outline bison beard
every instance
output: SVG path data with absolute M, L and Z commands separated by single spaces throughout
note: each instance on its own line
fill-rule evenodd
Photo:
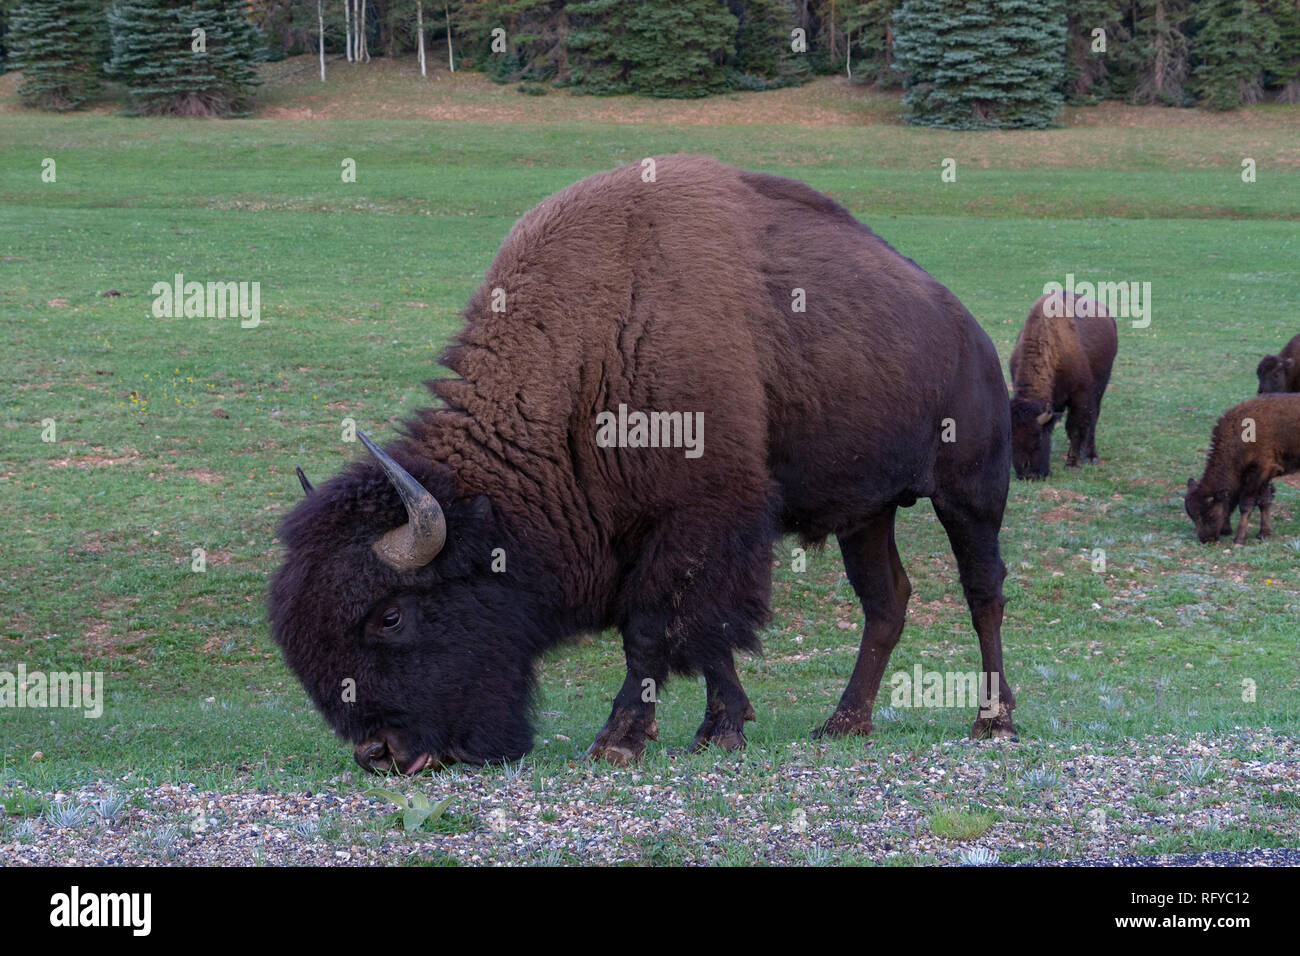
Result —
M 837 708 L 818 732 L 867 735 L 882 674 L 901 633 L 910 587 L 893 539 L 896 510 L 929 496 L 952 545 L 987 673 L 999 679 L 997 712 L 977 715 L 973 735 L 1011 735 L 1014 698 L 1002 672 L 1003 567 L 998 539 L 1009 481 L 1009 411 L 1000 363 L 989 339 L 954 295 L 822 194 L 791 180 L 738 170 L 701 157 L 657 157 L 653 182 L 638 164 L 590 177 L 545 200 L 515 224 L 465 311 L 465 326 L 442 360 L 458 376 L 429 383 L 441 403 L 406 424 L 406 437 L 313 489 L 281 526 L 288 553 L 270 588 L 271 629 L 288 662 L 335 730 L 354 742 L 362 766 L 411 772 L 428 766 L 518 758 L 532 747 L 530 704 L 535 662 L 547 649 L 584 632 L 617 627 L 622 634 L 628 673 L 589 755 L 619 763 L 635 760 L 656 734 L 655 695 L 672 673 L 704 675 L 707 707 L 693 746 L 740 747 L 754 712 L 735 672 L 734 651 L 758 652 L 757 630 L 768 619 L 772 546 L 779 533 L 795 533 L 807 544 L 835 534 L 866 619 L 859 658 Z M 596 441 L 598 416 L 621 408 L 703 414 L 709 440 L 697 457 L 671 447 L 629 447 Z

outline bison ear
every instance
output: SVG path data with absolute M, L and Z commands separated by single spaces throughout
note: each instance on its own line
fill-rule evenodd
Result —
M 1051 408 L 1037 416 L 1036 421 L 1038 425 L 1042 426 L 1048 424 L 1054 417 Z
M 1190 492 L 1194 492 L 1197 485 L 1196 481 L 1194 479 L 1189 477 L 1187 484 L 1187 490 Z

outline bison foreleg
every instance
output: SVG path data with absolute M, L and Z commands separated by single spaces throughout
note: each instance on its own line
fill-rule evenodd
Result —
M 838 538 L 847 574 L 861 602 L 866 619 L 862 641 L 853 673 L 835 712 L 816 732 L 816 736 L 870 735 L 873 728 L 871 714 L 889 656 L 901 637 L 911 586 L 896 549 L 893 530 L 895 509 L 891 508 L 860 531 Z
M 654 675 L 646 674 L 644 669 L 630 665 L 624 682 L 614 701 L 610 716 L 587 752 L 587 757 L 592 760 L 603 760 L 616 766 L 625 766 L 639 760 L 648 739 L 658 740 L 658 730 L 655 714 L 656 693 L 665 676 L 662 670 L 656 669 Z
M 1088 458 L 1091 450 L 1095 458 L 1095 452 L 1092 448 L 1095 419 L 1093 397 L 1091 390 L 1085 390 L 1072 396 L 1066 424 L 1066 429 L 1069 440 L 1069 448 L 1065 458 L 1065 467 L 1074 468 L 1079 466 L 1081 457 Z
M 1261 527 L 1258 536 L 1261 540 L 1269 538 L 1273 532 L 1271 513 L 1274 491 L 1271 481 L 1266 487 L 1258 502 L 1260 514 Z
M 1240 506 L 1240 517 L 1234 538 L 1234 544 L 1239 545 L 1245 545 L 1247 541 L 1249 529 L 1249 516 L 1255 505 L 1254 498 L 1243 497 Z
M 755 714 L 735 671 L 733 655 L 729 652 L 717 662 L 703 669 L 706 681 L 707 697 L 705 716 L 689 749 L 694 752 L 712 744 L 727 750 L 736 750 L 745 747 L 744 722 L 755 720 Z

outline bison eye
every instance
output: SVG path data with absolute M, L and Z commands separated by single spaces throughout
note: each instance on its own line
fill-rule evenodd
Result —
M 402 622 L 402 617 L 401 610 L 396 607 L 391 607 L 385 611 L 381 619 L 381 623 L 383 630 L 391 632 L 397 630 L 400 626 Z

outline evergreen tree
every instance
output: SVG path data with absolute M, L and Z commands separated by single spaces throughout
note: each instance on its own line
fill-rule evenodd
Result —
M 23 70 L 23 81 L 18 90 L 21 101 L 28 106 L 61 111 L 79 108 L 99 91 L 97 46 L 96 42 L 103 6 L 95 0 L 74 0 L 58 3 L 30 0 L 19 4 L 12 12 L 7 39 L 10 50 L 10 66 Z
M 584 0 L 567 6 L 574 25 L 567 37 L 573 85 L 588 93 L 635 93 L 664 97 L 698 97 L 725 89 L 724 61 L 735 54 L 736 19 L 721 0 Z
M 1190 106 L 1194 102 L 1186 85 L 1189 73 L 1189 44 L 1187 34 L 1190 0 L 1130 0 L 1126 18 L 1131 38 L 1118 52 L 1119 67 L 1128 75 L 1128 100 L 1141 105 L 1151 103 L 1175 106 Z
M 1263 7 L 1277 27 L 1278 42 L 1275 54 L 1268 66 L 1267 85 L 1278 87 L 1278 101 L 1293 103 L 1300 102 L 1300 0 L 1266 0 Z
M 902 4 L 902 0 L 857 0 L 857 2 L 841 2 L 843 18 L 841 22 L 852 47 L 851 69 L 853 80 L 884 86 L 899 86 L 899 73 L 894 69 L 893 32 L 893 16 Z
M 795 9 L 791 0 L 730 0 L 728 7 L 738 24 L 735 39 L 735 53 L 728 65 L 733 73 L 728 85 L 748 89 L 767 89 L 798 83 L 810 73 L 806 55 L 792 51 L 792 33 L 796 25 Z
M 109 12 L 112 57 L 108 65 L 109 73 L 126 84 L 132 113 L 158 115 L 232 116 L 246 114 L 251 107 L 251 93 L 259 81 L 254 66 L 265 48 L 259 32 L 248 19 L 243 4 L 231 4 L 218 0 L 120 0 Z
M 1278 39 L 1277 24 L 1252 0 L 1203 0 L 1197 11 L 1198 29 L 1191 53 L 1196 61 L 1194 87 L 1201 102 L 1215 109 L 1225 110 L 1256 102 L 1262 97 L 1264 72 L 1273 61 Z
M 1112 95 L 1112 77 L 1117 51 L 1131 37 L 1122 20 L 1125 4 L 1122 0 L 1074 0 L 1068 5 L 1067 24 L 1068 33 L 1067 52 L 1067 71 L 1063 91 L 1068 101 L 1076 103 L 1092 101 Z
M 896 66 L 904 75 L 905 120 L 910 123 L 960 129 L 1003 128 L 1045 128 L 1055 123 L 1063 102 L 1059 88 L 1065 73 L 1066 22 L 1062 0 L 905 0 L 894 17 Z

